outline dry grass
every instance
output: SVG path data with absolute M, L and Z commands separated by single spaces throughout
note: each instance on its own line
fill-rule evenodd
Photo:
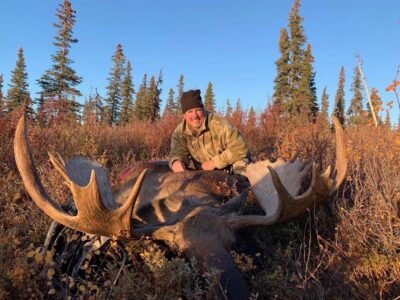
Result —
M 283 225 L 244 230 L 238 234 L 238 245 L 233 256 L 252 290 L 253 298 L 389 298 L 400 296 L 400 132 L 383 127 L 376 128 L 365 125 L 347 129 L 349 166 L 347 180 L 330 202 L 314 212 Z M 26 194 L 13 162 L 12 141 L 18 114 L 0 117 L 0 188 L 0 298 L 37 298 L 79 296 L 105 298 L 165 299 L 174 298 L 196 299 L 213 298 L 212 291 L 218 277 L 218 271 L 210 270 L 205 274 L 200 274 L 194 261 L 188 262 L 174 256 L 166 249 L 151 240 L 132 241 L 121 246 L 129 255 L 128 263 L 121 265 L 121 255 L 115 243 L 110 242 L 102 252 L 93 253 L 75 279 L 65 275 L 54 252 L 42 254 L 34 250 L 42 245 L 50 220 L 37 209 Z M 165 158 L 169 150 L 169 138 L 178 120 L 170 119 L 153 123 L 138 123 L 119 128 L 112 128 L 102 125 L 74 126 L 60 124 L 47 129 L 36 125 L 30 127 L 30 137 L 36 163 L 45 185 L 53 197 L 62 203 L 71 197 L 60 179 L 47 161 L 47 151 L 58 151 L 62 156 L 86 155 L 98 160 L 107 166 L 114 184 L 120 171 L 139 160 Z M 257 126 L 239 125 L 255 157 L 288 158 L 299 148 L 303 157 L 316 157 L 318 162 L 324 165 L 334 160 L 334 144 L 330 126 L 320 119 L 316 124 L 283 120 L 273 108 L 269 108 L 259 117 Z

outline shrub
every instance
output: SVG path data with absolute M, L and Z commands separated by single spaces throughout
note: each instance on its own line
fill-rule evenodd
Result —
M 327 204 L 317 210 L 290 222 L 265 228 L 247 229 L 239 232 L 237 250 L 232 254 L 251 288 L 253 298 L 394 298 L 400 294 L 400 261 L 399 257 L 400 233 L 400 132 L 384 127 L 375 128 L 368 125 L 359 125 L 346 130 L 349 164 L 346 182 Z M 120 257 L 115 255 L 114 246 L 110 243 L 104 254 L 91 257 L 77 282 L 61 272 L 50 253 L 41 255 L 34 248 L 41 246 L 50 222 L 33 204 L 25 192 L 15 166 L 12 153 L 14 131 L 20 113 L 16 112 L 0 116 L 0 171 L 0 298 L 54 297 L 75 296 L 106 298 L 183 298 L 188 299 L 213 298 L 212 289 L 219 275 L 217 270 L 210 270 L 202 275 L 194 261 L 186 261 L 169 253 L 160 245 L 150 240 L 134 241 L 123 246 L 129 255 L 128 263 L 122 267 Z M 142 160 L 165 158 L 168 154 L 171 134 L 179 120 L 172 118 L 151 123 L 140 122 L 114 128 L 100 124 L 79 125 L 59 122 L 56 126 L 44 127 L 30 122 L 29 136 L 35 161 L 44 185 L 54 199 L 63 204 L 72 197 L 48 161 L 47 151 L 55 151 L 67 158 L 74 155 L 86 155 L 103 163 L 109 170 L 112 183 L 116 183 L 118 173 L 128 166 Z M 242 132 L 250 147 L 254 157 L 289 158 L 298 150 L 303 158 L 315 157 L 321 168 L 334 161 L 334 144 L 330 125 L 318 117 L 315 123 L 285 119 L 276 107 L 270 106 L 260 115 L 255 126 L 242 125 Z M 110 262 L 101 270 L 95 266 L 99 259 Z M 248 210 L 258 210 L 256 206 L 249 205 Z M 99 270 L 100 277 L 96 279 L 94 270 Z M 249 204 L 256 202 L 250 198 Z

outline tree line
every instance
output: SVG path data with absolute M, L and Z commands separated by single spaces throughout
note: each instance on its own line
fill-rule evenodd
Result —
M 180 114 L 180 98 L 184 89 L 184 76 L 180 75 L 177 85 L 177 92 L 173 88 L 169 89 L 163 114 L 160 113 L 163 76 L 162 69 L 157 77 L 144 74 L 139 88 L 136 90 L 133 82 L 132 65 L 125 55 L 121 44 L 117 44 L 111 59 L 113 63 L 107 78 L 106 97 L 101 96 L 96 89 L 90 93 L 83 106 L 77 101 L 77 97 L 83 96 L 77 87 L 83 80 L 72 67 L 73 61 L 69 56 L 70 48 L 79 41 L 73 35 L 73 29 L 77 18 L 69 0 L 63 0 L 55 12 L 58 22 L 53 25 L 57 30 L 53 43 L 56 50 L 51 56 L 52 64 L 37 81 L 40 91 L 37 98 L 32 100 L 28 87 L 28 76 L 22 47 L 18 49 L 16 66 L 12 72 L 9 87 L 5 97 L 3 93 L 3 75 L 0 73 L 0 113 L 10 112 L 19 107 L 23 107 L 27 115 L 32 115 L 42 124 L 47 124 L 51 118 L 61 118 L 74 121 L 81 120 L 85 122 L 101 122 L 112 126 L 125 125 L 133 121 L 154 121 L 164 116 Z M 318 102 L 311 44 L 307 40 L 302 23 L 303 19 L 300 14 L 300 0 L 295 0 L 289 13 L 288 28 L 281 28 L 278 45 L 280 56 L 276 62 L 276 73 L 272 103 L 281 108 L 281 113 L 291 117 L 303 116 L 312 121 L 319 115 L 328 119 L 329 97 L 325 86 L 322 93 L 319 107 Z M 345 69 L 341 67 L 332 111 L 343 125 L 364 124 L 371 120 L 371 110 L 369 106 L 364 109 L 363 104 L 364 100 L 359 70 L 355 66 L 351 88 L 353 94 L 347 112 L 345 112 Z M 212 81 L 209 82 L 204 96 L 204 105 L 207 110 L 216 111 L 216 104 Z M 382 103 L 376 89 L 372 89 L 370 96 L 375 110 L 382 110 Z M 226 116 L 233 111 L 228 99 L 226 105 Z M 385 120 L 380 122 L 390 125 L 390 120 L 388 110 Z M 32 107 L 33 102 L 37 104 L 36 112 Z M 240 108 L 240 98 L 235 109 Z
M 122 45 L 118 44 L 112 58 L 112 67 L 109 73 L 105 97 L 101 96 L 97 90 L 92 91 L 83 105 L 79 104 L 76 97 L 83 96 L 77 86 L 83 81 L 82 77 L 78 76 L 72 66 L 73 62 L 69 55 L 72 45 L 79 41 L 73 35 L 73 30 L 76 20 L 76 13 L 69 0 L 63 0 L 56 12 L 57 21 L 54 25 L 57 31 L 53 43 L 56 49 L 55 53 L 51 56 L 52 66 L 37 80 L 40 90 L 36 99 L 32 99 L 28 87 L 28 77 L 23 48 L 19 48 L 16 66 L 12 72 L 8 91 L 6 96 L 3 95 L 3 75 L 0 75 L 0 113 L 10 112 L 22 106 L 27 115 L 34 115 L 41 124 L 46 124 L 50 118 L 61 118 L 75 121 L 80 119 L 84 122 L 90 121 L 103 122 L 111 126 L 124 125 L 132 121 L 153 121 L 161 117 L 160 108 L 163 76 L 161 70 L 157 78 L 144 74 L 141 84 L 137 91 L 134 86 L 132 72 L 132 63 L 125 57 Z M 177 96 L 175 97 L 174 90 L 170 88 L 167 101 L 163 115 L 178 115 L 181 109 L 179 100 L 184 90 L 184 76 L 180 75 L 177 87 Z M 205 98 L 205 103 L 208 109 L 214 111 L 215 107 L 215 101 L 212 82 L 209 82 Z M 36 113 L 32 107 L 33 103 L 37 104 Z
M 274 82 L 274 92 L 272 98 L 273 103 L 281 107 L 282 113 L 291 116 L 303 116 L 313 121 L 318 114 L 328 120 L 329 98 L 326 87 L 324 87 L 321 97 L 321 107 L 319 107 L 316 94 L 315 73 L 313 66 L 314 59 L 311 44 L 307 43 L 307 39 L 302 25 L 303 19 L 300 15 L 300 0 L 294 0 L 289 16 L 288 29 L 282 28 L 280 32 L 279 43 L 280 58 L 275 62 L 277 73 Z M 363 107 L 364 99 L 362 89 L 361 75 L 358 66 L 355 65 L 351 87 L 352 95 L 348 109 L 345 112 L 345 93 L 344 89 L 345 81 L 345 72 L 344 67 L 340 68 L 338 83 L 333 105 L 332 112 L 340 121 L 342 125 L 348 125 L 363 124 L 371 122 L 372 115 L 371 106 Z M 379 113 L 382 109 L 382 102 L 378 94 L 378 90 L 373 88 L 370 95 L 373 109 Z M 380 120 L 380 123 L 390 124 L 389 111 L 386 109 L 386 116 L 384 121 Z

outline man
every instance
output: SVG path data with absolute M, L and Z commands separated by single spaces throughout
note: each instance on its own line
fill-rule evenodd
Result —
M 180 172 L 186 170 L 191 160 L 196 169 L 211 170 L 217 169 L 224 170 L 237 174 L 243 174 L 247 165 L 250 161 L 250 154 L 248 148 L 238 130 L 223 118 L 215 114 L 205 110 L 201 99 L 200 90 L 190 90 L 184 93 L 180 99 L 183 115 L 183 120 L 177 127 L 172 135 L 171 148 L 168 161 L 171 170 L 175 172 Z

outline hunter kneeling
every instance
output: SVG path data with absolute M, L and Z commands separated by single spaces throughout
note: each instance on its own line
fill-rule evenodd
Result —
M 183 115 L 183 120 L 177 127 L 172 135 L 171 148 L 168 161 L 170 169 L 175 172 L 180 172 L 186 170 L 192 161 L 194 169 L 212 170 L 216 169 L 225 170 L 231 173 L 238 174 L 244 174 L 247 164 L 251 161 L 250 153 L 246 144 L 239 131 L 226 120 L 217 114 L 206 111 L 203 105 L 200 90 L 190 90 L 184 93 L 180 99 Z

